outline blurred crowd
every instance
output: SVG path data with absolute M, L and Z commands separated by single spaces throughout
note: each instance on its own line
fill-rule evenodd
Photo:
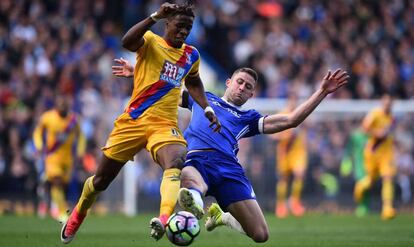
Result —
M 230 71 L 239 66 L 246 65 L 253 67 L 261 73 L 261 88 L 258 92 L 259 96 L 268 97 L 286 97 L 291 87 L 305 98 L 328 69 L 340 67 L 348 70 L 352 73 L 351 82 L 347 90 L 343 90 L 335 97 L 368 99 L 377 97 L 386 91 L 394 93 L 400 98 L 411 98 L 414 94 L 414 67 L 413 54 L 414 28 L 414 2 L 406 0 L 357 1 L 352 0 L 334 1 L 303 0 L 297 1 L 247 1 L 228 0 L 224 1 L 200 1 L 199 25 L 198 46 L 207 50 L 226 71 Z
M 350 85 L 333 96 L 337 98 L 375 99 L 385 92 L 390 92 L 399 99 L 414 98 L 414 2 L 407 0 L 358 1 L 354 0 L 332 1 L 301 0 L 297 1 L 226 0 L 196 1 L 196 19 L 188 42 L 195 45 L 212 68 L 224 79 L 238 66 L 249 66 L 259 71 L 260 79 L 256 97 L 286 98 L 293 90 L 300 98 L 309 97 L 326 70 L 340 67 L 351 72 Z M 37 179 L 36 162 L 38 157 L 33 148 L 32 131 L 41 113 L 53 106 L 54 97 L 58 92 L 73 96 L 73 108 L 82 118 L 82 130 L 88 141 L 87 152 L 77 174 L 85 173 L 84 164 L 95 164 L 100 155 L 99 148 L 103 145 L 117 115 L 123 110 L 123 106 L 130 95 L 132 86 L 129 80 L 112 77 L 110 68 L 114 58 L 126 55 L 120 44 L 121 37 L 127 29 L 159 8 L 163 1 L 157 0 L 129 0 L 121 1 L 99 0 L 1 0 L 0 8 L 0 204 L 14 201 L 35 202 Z M 360 122 L 352 120 L 343 121 L 308 122 L 306 127 L 310 136 L 311 178 L 306 182 L 312 189 L 312 181 L 316 180 L 320 171 L 328 171 L 336 177 L 348 135 L 358 126 Z M 274 197 L 274 187 L 264 185 L 263 180 L 272 185 L 277 178 L 274 172 L 274 142 L 264 137 L 260 137 L 242 142 L 241 158 L 256 187 L 257 194 L 270 200 Z M 409 179 L 413 173 L 414 131 L 412 123 L 414 115 L 398 116 L 399 123 L 396 132 L 398 143 L 398 162 Z M 158 197 L 160 170 L 145 154 L 139 154 L 139 194 L 149 197 Z M 159 33 L 163 30 L 163 24 L 156 24 L 153 30 Z M 224 88 L 224 81 L 213 82 L 217 88 Z M 83 178 L 80 174 L 74 179 L 81 183 Z M 314 190 L 305 188 L 305 193 L 317 190 L 317 184 Z

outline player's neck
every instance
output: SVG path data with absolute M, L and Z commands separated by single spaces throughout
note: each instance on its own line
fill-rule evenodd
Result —
M 234 107 L 239 109 L 240 108 L 242 107 L 240 106 L 238 106 L 233 103 L 231 101 L 230 102 L 226 96 L 225 94 L 223 97 L 220 98 L 228 104 Z
M 167 45 L 171 47 L 176 49 L 180 49 L 183 45 L 184 43 L 180 45 L 175 45 L 165 37 L 163 37 L 164 40 Z

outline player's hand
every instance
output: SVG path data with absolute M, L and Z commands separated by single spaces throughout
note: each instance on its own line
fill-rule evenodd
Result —
M 167 3 L 162 4 L 157 12 L 156 18 L 159 19 L 161 19 L 169 17 L 175 13 L 178 8 L 178 5 L 176 4 L 172 4 L 167 2 Z
M 209 111 L 205 113 L 205 116 L 209 119 L 210 123 L 209 127 L 212 128 L 213 128 L 214 132 L 220 132 L 221 128 L 221 124 L 218 119 L 214 112 Z
M 114 63 L 115 62 L 121 65 L 116 65 L 112 66 L 112 74 L 119 77 L 133 77 L 134 71 L 134 69 L 132 65 L 126 60 L 121 57 L 120 59 L 114 59 Z
M 322 83 L 321 88 L 326 94 L 329 94 L 336 91 L 338 89 L 344 85 L 348 82 L 349 76 L 347 72 L 342 70 L 343 69 L 337 69 L 332 75 L 330 70 L 328 72 L 323 79 Z

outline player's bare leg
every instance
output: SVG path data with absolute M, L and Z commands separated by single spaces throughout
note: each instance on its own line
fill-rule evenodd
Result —
M 206 223 L 206 228 L 210 231 L 214 229 L 214 227 L 221 225 L 226 225 L 235 230 L 239 231 L 240 233 L 244 233 L 256 242 L 266 242 L 269 236 L 268 227 L 263 214 L 256 200 L 250 199 L 230 204 L 228 207 L 228 212 L 223 212 L 217 204 L 213 204 L 209 209 L 209 217 Z
M 204 215 L 204 208 L 203 210 L 204 205 L 202 197 L 207 190 L 207 186 L 198 170 L 191 166 L 186 166 L 188 167 L 183 168 L 181 175 L 181 185 L 182 187 L 179 192 L 178 203 L 183 209 L 192 213 L 200 220 Z
M 88 209 L 91 207 L 97 196 L 101 192 L 105 190 L 118 174 L 125 162 L 120 162 L 110 159 L 103 155 L 101 162 L 94 176 L 90 177 L 85 181 L 83 189 L 82 194 L 77 204 L 73 210 L 67 222 L 63 226 L 61 232 L 61 241 L 65 244 L 71 242 L 83 221 L 87 214 Z
M 164 171 L 160 189 L 161 197 L 160 214 L 158 218 L 152 218 L 150 222 L 151 234 L 150 232 L 151 237 L 157 240 L 161 239 L 165 232 L 165 226 L 169 217 L 172 213 L 175 207 L 177 200 L 180 187 L 180 177 L 181 169 L 185 159 L 186 153 L 186 147 L 181 144 L 177 144 L 168 144 L 163 146 L 157 151 L 156 156 L 157 161 Z

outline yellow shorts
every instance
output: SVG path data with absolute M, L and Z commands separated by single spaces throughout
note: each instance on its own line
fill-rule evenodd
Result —
M 374 178 L 378 177 L 378 175 L 382 176 L 394 176 L 396 171 L 396 169 L 393 162 L 393 155 L 392 151 L 388 151 L 380 150 L 372 151 L 371 149 L 367 148 L 364 151 L 364 162 L 366 171 L 368 175 Z
M 168 144 L 179 144 L 186 146 L 187 144 L 180 130 L 176 124 L 157 116 L 145 114 L 137 119 L 132 119 L 128 113 L 123 113 L 115 120 L 113 129 L 106 143 L 105 147 L 102 148 L 104 155 L 109 158 L 121 162 L 126 162 L 129 160 L 133 160 L 134 155 L 145 147 L 151 154 L 152 158 L 156 161 L 156 152 L 162 147 Z
M 66 162 L 59 161 L 55 159 L 56 160 L 46 160 L 45 165 L 45 169 L 46 181 L 50 181 L 55 178 L 60 178 L 64 181 L 62 182 L 68 183 L 71 177 L 72 173 L 72 162 Z
M 300 152 L 296 152 L 280 153 L 281 152 L 277 153 L 279 154 L 277 158 L 277 171 L 279 175 L 282 175 L 287 176 L 293 173 L 294 172 L 299 172 L 297 171 L 303 172 L 307 167 L 307 157 L 306 153 Z

